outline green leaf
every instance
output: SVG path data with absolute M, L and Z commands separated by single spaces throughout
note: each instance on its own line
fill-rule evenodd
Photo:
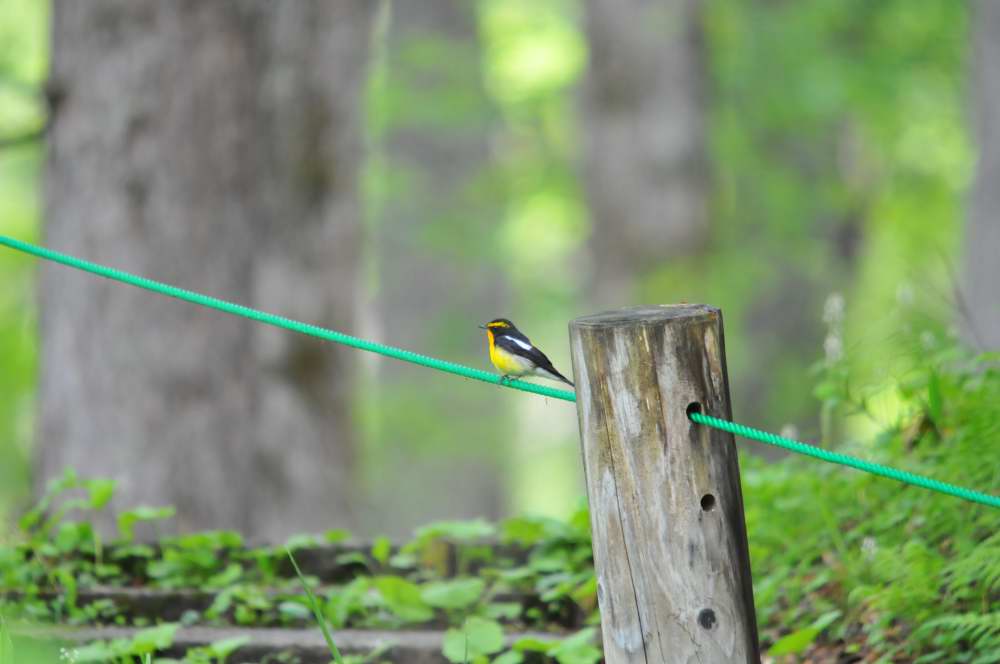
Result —
M 515 650 L 523 652 L 533 652 L 548 653 L 554 646 L 554 642 L 546 641 L 533 637 L 523 637 L 514 642 L 513 647 Z
M 470 654 L 477 656 L 481 654 L 493 654 L 503 649 L 503 627 L 496 621 L 474 616 L 467 620 L 464 630 L 468 637 Z
M 520 617 L 523 608 L 521 603 L 517 602 L 491 602 L 485 606 L 485 613 L 490 617 L 499 620 L 515 620 Z
M 528 517 L 515 517 L 505 521 L 502 526 L 502 537 L 505 542 L 514 542 L 526 546 L 531 546 L 541 540 L 545 534 L 545 527 L 540 519 Z
M 7 627 L 6 622 L 2 614 L 0 614 L 0 664 L 11 664 L 13 661 L 13 642 Z
M 388 538 L 383 536 L 375 539 L 371 551 L 372 558 L 374 559 L 382 565 L 386 564 L 390 555 L 392 547 L 391 542 Z
M 940 379 L 937 372 L 931 371 L 928 383 L 928 408 L 931 418 L 935 425 L 940 425 L 943 413 L 943 400 L 941 390 Z
M 291 551 L 286 548 L 286 552 L 292 564 L 301 585 L 305 591 L 314 615 L 317 622 L 320 627 L 329 651 L 333 660 L 339 664 L 343 664 L 344 659 L 339 650 L 336 646 L 331 634 L 320 605 L 304 577 Z
M 415 584 L 397 577 L 383 576 L 374 579 L 374 585 L 383 599 L 387 608 L 398 617 L 408 622 L 425 622 L 433 618 L 433 611 L 422 598 L 420 588 Z
M 90 505 L 91 509 L 95 510 L 99 510 L 106 506 L 113 496 L 116 485 L 115 480 L 103 479 L 95 479 L 93 480 L 88 480 L 84 483 L 89 493 Z
M 443 641 L 442 653 L 449 661 L 457 664 L 461 664 L 469 661 L 470 654 L 467 643 L 468 639 L 466 634 L 462 631 L 453 628 L 446 631 Z
M 478 578 L 467 578 L 447 581 L 431 582 L 423 585 L 421 592 L 421 597 L 425 603 L 433 607 L 452 610 L 465 608 L 474 605 L 480 598 L 485 588 L 485 582 Z
M 88 523 L 61 523 L 52 541 L 59 550 L 65 553 L 69 553 L 78 549 L 83 542 L 88 542 L 92 540 L 92 530 Z
M 821 631 L 812 626 L 809 626 L 795 631 L 779 639 L 768 651 L 768 656 L 773 656 L 802 653 L 815 639 Z
M 301 549 L 315 547 L 318 543 L 316 537 L 309 535 L 294 535 L 288 539 L 285 545 L 285 550 L 295 551 Z
M 495 527 L 484 520 L 479 519 L 467 521 L 443 521 L 430 524 L 416 531 L 416 539 L 421 540 L 443 538 L 458 541 L 472 541 L 486 539 L 494 536 L 496 531 Z
M 602 651 L 595 646 L 596 632 L 595 628 L 586 628 L 573 635 L 562 640 L 549 650 L 548 654 L 556 659 L 559 664 L 594 664 L 602 659 Z
M 169 519 L 175 515 L 175 509 L 172 507 L 160 507 L 138 506 L 140 507 L 119 514 L 117 521 L 119 531 L 123 539 L 131 542 L 134 538 L 134 525 L 139 522 Z
M 810 646 L 823 630 L 838 619 L 841 615 L 841 611 L 831 611 L 819 617 L 812 625 L 795 631 L 781 638 L 769 649 L 768 654 L 774 656 L 800 653 Z
M 471 617 L 466 622 L 463 629 L 450 629 L 446 632 L 443 643 L 442 652 L 449 661 L 456 663 L 461 663 L 498 652 L 503 648 L 503 628 L 498 622 L 478 617 Z
M 114 643 L 103 641 L 98 641 L 73 649 L 74 655 L 73 661 L 78 663 L 103 662 L 113 661 L 124 653 L 121 652 L 125 649 L 123 642 Z
M 67 606 L 71 608 L 75 608 L 77 600 L 77 581 L 73 573 L 68 569 L 62 567 L 55 569 L 54 576 L 58 579 L 61 589 L 63 598 Z
M 246 636 L 239 636 L 215 641 L 207 647 L 211 655 L 223 661 L 231 655 L 234 651 L 250 642 L 250 637 Z
M 400 569 L 409 569 L 414 567 L 417 565 L 418 561 L 417 557 L 410 553 L 397 553 L 389 558 L 389 563 L 393 568 Z
M 345 529 L 332 529 L 324 532 L 323 539 L 328 543 L 334 544 L 348 541 L 351 537 L 351 532 Z
M 224 570 L 206 580 L 205 585 L 206 588 L 223 588 L 231 585 L 238 581 L 243 575 L 243 569 L 240 564 L 234 562 L 228 564 Z
M 822 615 L 814 621 L 813 626 L 818 628 L 824 630 L 835 622 L 842 614 L 842 612 L 838 610 L 833 610 Z
M 370 562 L 363 554 L 357 551 L 355 551 L 342 553 L 336 556 L 335 561 L 338 565 L 348 566 L 347 565 L 357 564 L 366 567 L 370 567 Z
M 514 650 L 510 650 L 498 656 L 492 660 L 492 664 L 521 664 L 523 661 L 523 657 L 522 653 Z
M 172 645 L 176 632 L 179 627 L 179 623 L 166 623 L 152 628 L 142 630 L 134 635 L 131 640 L 129 648 L 131 654 L 141 654 L 150 653 L 167 648 Z
M 365 610 L 365 599 L 371 586 L 370 579 L 363 576 L 359 576 L 346 585 L 328 592 L 328 597 L 325 607 L 325 613 L 334 627 L 344 627 L 351 616 L 355 614 L 362 614 Z
M 291 601 L 284 601 L 278 604 L 278 611 L 283 617 L 294 620 L 300 620 L 307 619 L 310 615 L 310 609 L 299 602 Z

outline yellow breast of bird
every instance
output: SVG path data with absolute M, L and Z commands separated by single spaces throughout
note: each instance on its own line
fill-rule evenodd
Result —
M 505 350 L 495 344 L 493 334 L 491 331 L 488 335 L 489 339 L 489 348 L 491 363 L 502 373 L 506 375 L 518 375 L 527 372 L 531 367 L 529 361 Z

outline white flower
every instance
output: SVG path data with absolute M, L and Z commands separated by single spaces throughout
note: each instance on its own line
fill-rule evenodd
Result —
M 830 326 L 839 326 L 842 322 L 844 318 L 845 306 L 845 299 L 843 295 L 837 292 L 833 292 L 827 298 L 824 304 L 823 315 L 823 321 Z
M 824 353 L 828 363 L 834 363 L 843 358 L 843 344 L 839 335 L 835 334 L 829 334 L 824 341 Z
M 863 538 L 861 545 L 861 551 L 865 559 L 870 561 L 870 560 L 874 559 L 878 547 L 875 538 L 868 536 Z

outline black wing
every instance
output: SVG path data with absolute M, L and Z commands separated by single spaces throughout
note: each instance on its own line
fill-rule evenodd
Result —
M 519 333 L 514 334 L 509 332 L 505 332 L 495 336 L 495 344 L 509 353 L 530 359 L 534 364 L 543 368 L 548 368 L 551 364 L 548 358 L 539 350 L 533 346 L 527 338 L 523 334 Z
M 534 346 L 526 336 L 519 332 L 506 332 L 500 335 L 495 335 L 494 344 L 511 353 L 529 359 L 538 367 L 554 375 L 568 384 L 574 384 L 570 381 L 557 370 L 546 355 Z

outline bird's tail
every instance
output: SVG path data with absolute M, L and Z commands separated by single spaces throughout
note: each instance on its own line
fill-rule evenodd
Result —
M 551 378 L 558 380 L 570 386 L 575 388 L 575 384 L 559 372 L 553 368 L 547 369 L 546 371 L 551 374 Z

